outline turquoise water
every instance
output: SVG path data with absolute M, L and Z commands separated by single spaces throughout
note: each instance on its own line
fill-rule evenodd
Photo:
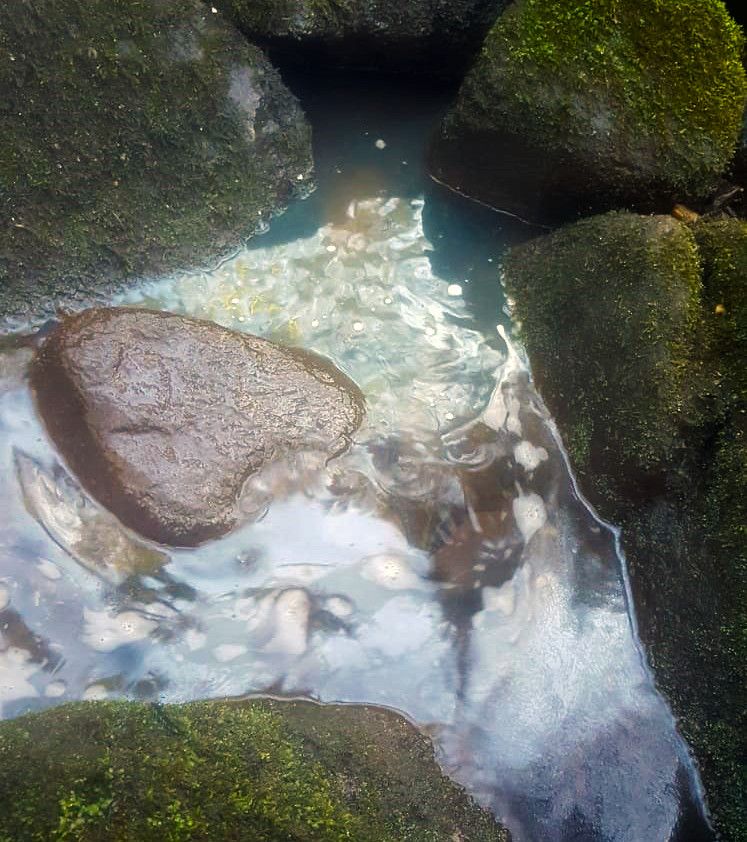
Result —
M 447 194 L 427 180 L 422 163 L 428 134 L 445 104 L 444 94 L 354 80 L 295 80 L 314 127 L 319 189 L 213 270 L 146 281 L 117 300 L 195 315 L 324 353 L 357 381 L 367 398 L 368 416 L 349 452 L 324 467 L 302 456 L 272 466 L 248 484 L 242 502 L 248 522 L 229 536 L 189 551 L 151 545 L 124 529 L 83 492 L 54 452 L 34 411 L 25 376 L 31 350 L 8 347 L 0 355 L 0 499 L 6 516 L 0 524 L 0 704 L 4 718 L 71 699 L 127 696 L 165 701 L 257 693 L 382 704 L 400 710 L 431 734 L 441 763 L 482 803 L 490 806 L 520 840 L 709 840 L 696 771 L 640 652 L 616 531 L 598 519 L 577 492 L 552 420 L 534 389 L 500 289 L 500 262 L 506 247 L 536 233 L 517 222 Z

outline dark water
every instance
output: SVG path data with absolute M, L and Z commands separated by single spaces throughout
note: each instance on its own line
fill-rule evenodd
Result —
M 230 536 L 190 551 L 152 546 L 128 532 L 83 493 L 53 451 L 37 419 L 24 377 L 30 351 L 11 347 L 0 353 L 0 670 L 0 704 L 5 718 L 70 699 L 124 696 L 169 701 L 260 692 L 385 705 L 401 710 L 432 735 L 443 765 L 511 828 L 517 840 L 710 840 L 695 769 L 639 650 L 616 534 L 579 497 L 554 428 L 514 343 L 500 285 L 500 259 L 507 246 L 536 233 L 516 222 L 449 195 L 428 181 L 423 169 L 424 146 L 449 93 L 358 80 L 292 80 L 314 125 L 319 190 L 214 270 L 145 283 L 121 300 L 212 318 L 226 325 L 309 347 L 328 355 L 359 383 L 367 397 L 368 417 L 349 453 L 324 467 L 299 457 L 262 474 L 247 490 L 262 515 Z

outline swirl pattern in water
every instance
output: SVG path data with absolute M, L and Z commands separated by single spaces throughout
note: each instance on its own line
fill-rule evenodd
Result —
M 422 226 L 423 201 L 377 198 L 351 203 L 346 220 L 288 244 L 243 250 L 214 271 L 149 283 L 126 300 L 216 320 L 222 324 L 313 348 L 327 355 L 358 382 L 368 399 L 368 417 L 349 453 L 322 467 L 301 456 L 272 466 L 246 488 L 251 522 L 225 538 L 192 550 L 166 550 L 138 539 L 84 494 L 56 457 L 36 416 L 24 377 L 30 353 L 22 349 L 0 355 L 0 499 L 6 514 L 0 529 L 0 703 L 5 717 L 62 700 L 126 695 L 167 700 L 264 692 L 387 705 L 402 710 L 433 735 L 443 765 L 510 827 L 517 840 L 665 840 L 676 837 L 687 807 L 697 813 L 697 780 L 670 713 L 654 688 L 634 636 L 615 534 L 596 519 L 576 493 L 552 423 L 511 343 L 475 330 L 458 286 L 434 275 Z

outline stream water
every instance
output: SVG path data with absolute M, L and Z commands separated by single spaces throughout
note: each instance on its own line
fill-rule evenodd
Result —
M 348 453 L 322 467 L 299 458 L 276 465 L 246 490 L 258 515 L 224 539 L 187 551 L 151 545 L 124 529 L 81 490 L 52 448 L 35 412 L 25 377 L 31 350 L 9 343 L 0 356 L 0 709 L 4 718 L 72 699 L 122 696 L 167 701 L 256 693 L 381 704 L 399 709 L 431 734 L 443 766 L 522 840 L 616 840 L 628 842 L 711 840 L 695 769 L 668 707 L 656 691 L 639 646 L 616 533 L 587 507 L 574 484 L 552 420 L 535 391 L 514 339 L 499 281 L 501 256 L 508 245 L 536 233 L 519 223 L 461 200 L 428 183 L 423 168 L 424 144 L 447 100 L 426 90 L 387 91 L 364 81 L 319 80 L 298 87 L 314 128 L 319 189 L 214 270 L 145 282 L 117 300 L 194 315 L 324 353 L 358 382 L 367 399 L 367 418 Z

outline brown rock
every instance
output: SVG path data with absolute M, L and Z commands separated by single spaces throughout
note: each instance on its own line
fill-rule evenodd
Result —
M 308 351 L 283 347 L 253 336 L 236 333 L 210 322 L 134 308 L 92 309 L 64 319 L 39 349 L 32 365 L 32 384 L 40 411 L 52 439 L 85 488 L 132 529 L 160 543 L 191 546 L 230 530 L 242 517 L 238 503 L 244 482 L 272 459 L 297 450 L 316 450 L 332 456 L 343 451 L 363 418 L 363 397 L 355 384 L 327 360 Z

